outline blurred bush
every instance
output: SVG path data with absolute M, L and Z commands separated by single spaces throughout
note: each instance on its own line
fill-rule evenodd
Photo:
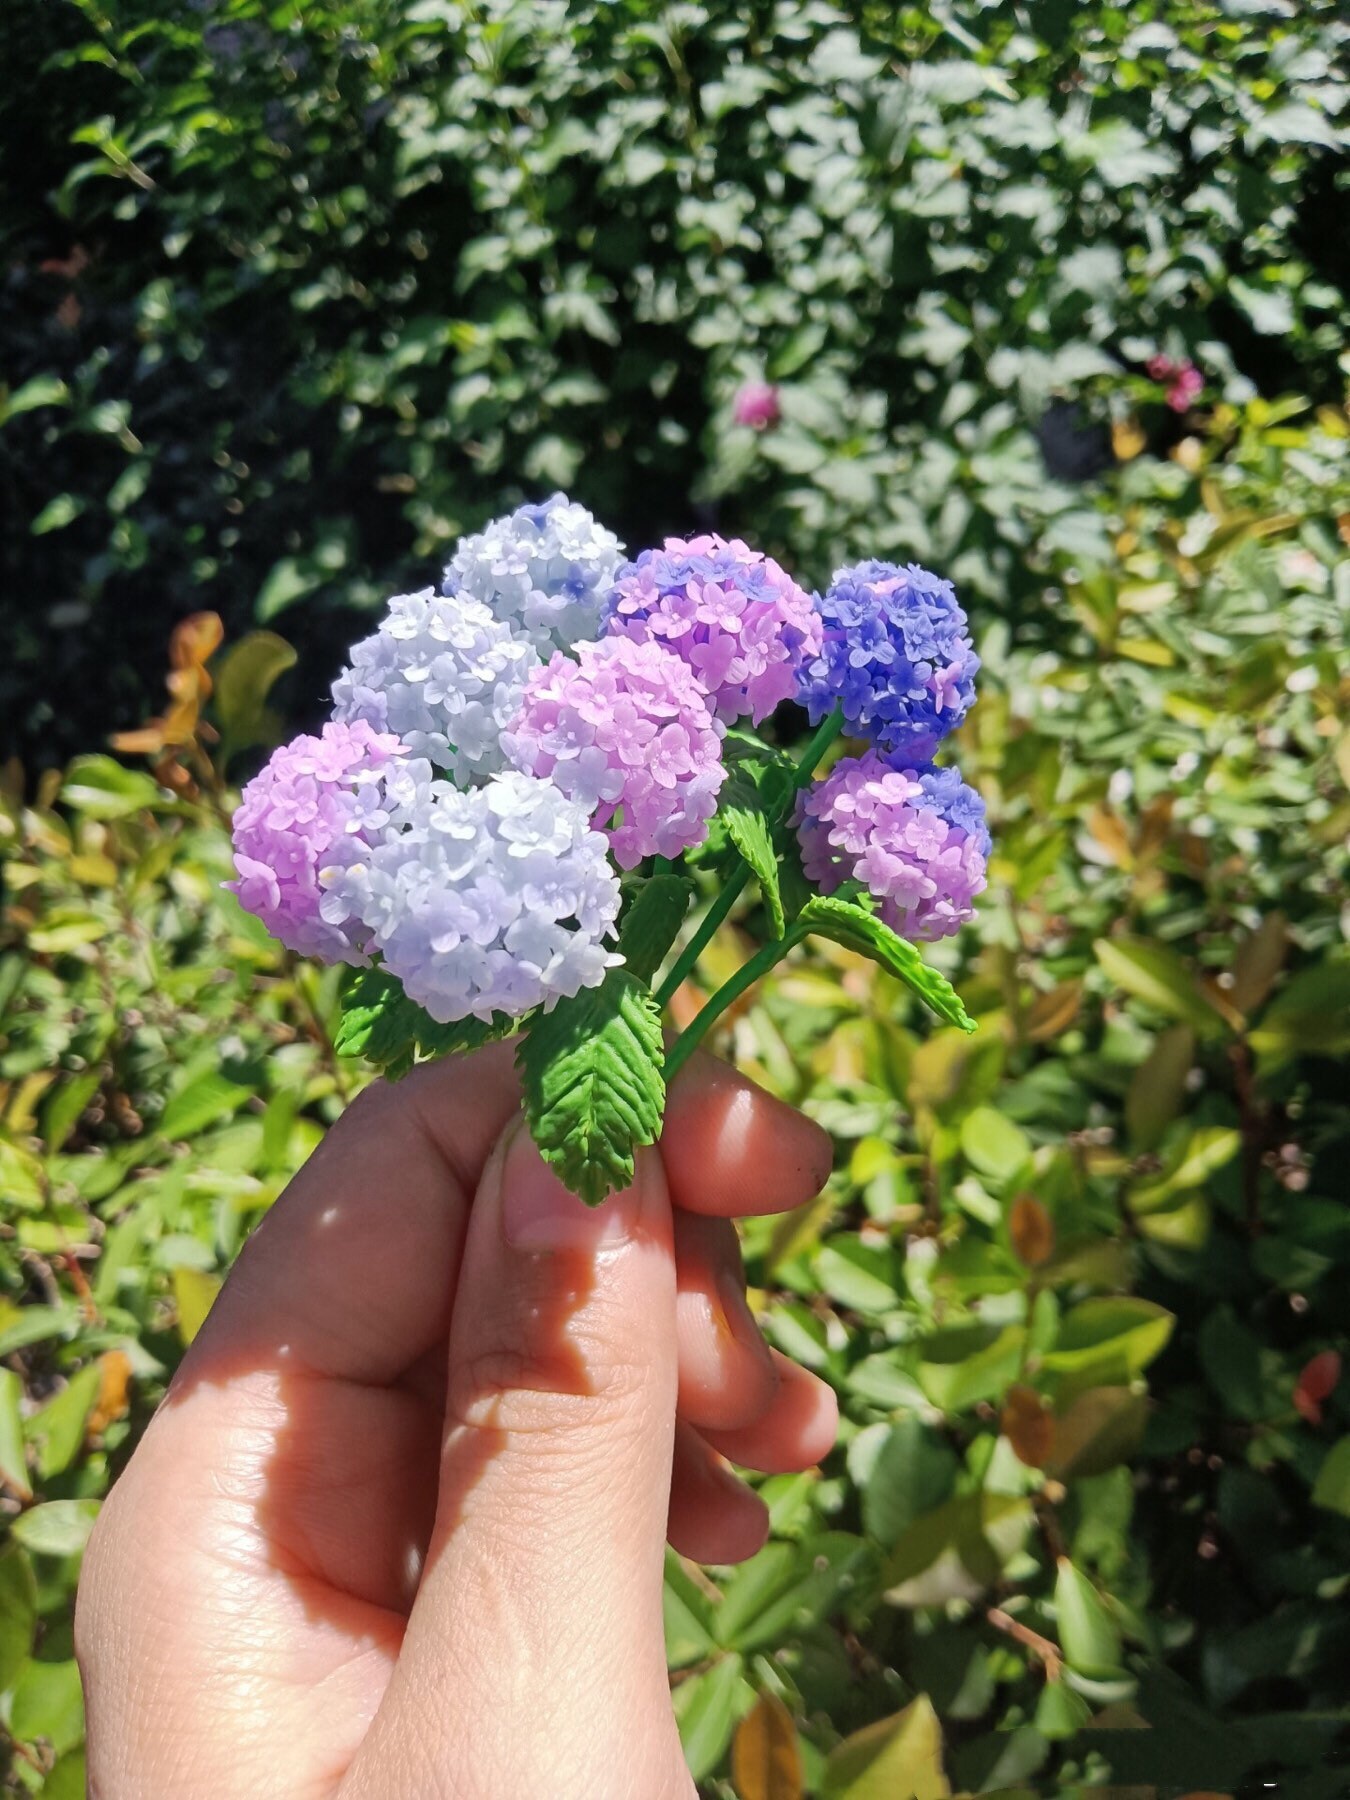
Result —
M 456 535 L 520 493 L 568 485 L 637 545 L 698 518 L 745 530 L 819 578 L 847 556 L 895 549 L 939 565 L 1020 641 L 1056 641 L 1059 616 L 1036 601 L 1057 560 L 1108 557 L 1105 522 L 1078 490 L 1122 455 L 1182 438 L 1197 378 L 1208 401 L 1296 391 L 1327 405 L 1341 397 L 1350 267 L 1345 230 L 1349 26 L 1335 0 L 1150 0 L 1146 6 L 965 0 L 927 7 L 811 0 L 435 4 L 433 0 L 197 0 L 171 12 L 146 0 L 11 0 L 0 12 L 0 129 L 14 159 L 0 199 L 1 738 L 32 766 L 54 765 L 141 716 L 171 624 L 209 604 L 232 635 L 281 617 L 309 672 L 291 707 L 312 708 L 360 609 L 433 567 Z M 759 431 L 732 423 L 737 389 L 765 377 L 778 388 L 778 421 Z
M 1350 810 L 1344 409 L 1226 404 L 1167 461 L 1138 456 L 1083 521 L 1107 546 L 1100 561 L 1048 547 L 1043 643 L 1019 646 L 1010 622 L 985 630 L 986 686 L 959 753 L 989 797 L 998 858 L 977 926 L 937 952 L 980 1022 L 975 1037 L 925 1028 L 896 984 L 840 950 L 794 960 L 744 1004 L 721 1038 L 747 1070 L 827 1124 L 839 1147 L 827 1195 L 795 1215 L 749 1222 L 745 1248 L 754 1297 L 770 1339 L 836 1385 L 845 1415 L 841 1448 L 821 1472 L 764 1480 L 772 1542 L 735 1572 L 668 1562 L 667 1639 L 685 1748 L 707 1794 L 742 1800 L 852 1800 L 959 1793 L 1254 1793 L 1331 1800 L 1345 1791 L 1350 1389 L 1340 1375 L 1347 1348 L 1350 972 L 1344 916 Z M 16 1746 L 8 1779 L 14 1793 L 82 1794 L 82 1724 L 70 1636 L 71 1597 L 83 1535 L 247 1231 L 313 1146 L 360 1078 L 332 1055 L 336 975 L 293 963 L 226 895 L 228 768 L 270 731 L 264 701 L 287 656 L 269 633 L 218 646 L 210 620 L 194 619 L 174 639 L 172 706 L 136 739 L 156 774 L 86 753 L 25 803 L 17 779 L 0 809 L 7 907 L 0 933 L 0 1475 L 11 1543 L 0 1555 L 0 1704 Z M 712 983 L 758 921 L 744 914 L 710 948 L 699 978 Z

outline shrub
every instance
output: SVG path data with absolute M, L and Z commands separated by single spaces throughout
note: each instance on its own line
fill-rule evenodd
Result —
M 1140 432 L 1158 448 L 1185 431 L 1149 361 L 1200 370 L 1209 399 L 1293 390 L 1334 402 L 1345 330 L 1346 25 L 1336 5 L 1154 0 L 1145 8 L 960 2 L 945 11 L 821 0 L 435 5 L 204 0 L 170 17 L 146 0 L 16 1 L 0 19 L 0 131 L 22 149 L 24 176 L 0 200 L 7 394 L 0 406 L 0 504 L 6 518 L 0 720 L 31 761 L 56 763 L 139 714 L 171 622 L 209 603 L 234 635 L 280 616 L 306 658 L 334 663 L 354 609 L 372 606 L 508 498 L 567 485 L 637 545 L 711 514 L 816 573 L 880 547 L 939 566 L 1024 639 L 1054 630 L 1034 597 L 1055 556 L 1103 557 L 1103 528 L 1077 490 Z M 776 383 L 777 423 L 733 424 L 738 390 Z

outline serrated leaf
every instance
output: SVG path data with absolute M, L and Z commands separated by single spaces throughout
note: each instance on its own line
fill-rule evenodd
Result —
M 397 980 L 380 967 L 361 970 L 350 983 L 341 1000 L 342 1015 L 335 1039 L 335 1049 L 343 1056 L 361 1056 L 379 1068 L 388 1079 L 395 1080 L 406 1074 L 418 1057 L 428 1059 L 477 1048 L 511 1034 L 521 1022 L 497 1013 L 489 1023 L 472 1017 L 441 1025 L 406 995 Z
M 693 884 L 686 876 L 672 872 L 660 872 L 641 882 L 624 914 L 620 930 L 619 950 L 627 969 L 641 981 L 649 983 L 672 946 L 684 921 L 693 892 Z
M 758 785 L 742 767 L 731 770 L 721 792 L 718 811 L 732 845 L 756 878 L 769 913 L 774 937 L 781 938 L 786 930 L 783 902 L 779 883 L 778 860 L 773 838 L 774 820 Z
M 583 991 L 535 1019 L 517 1051 L 525 1109 L 536 1146 L 567 1187 L 591 1206 L 632 1183 L 635 1149 L 653 1143 L 660 1131 L 665 1099 L 660 1012 L 650 991 L 627 968 L 614 968 L 599 987 Z
M 944 977 L 924 963 L 916 948 L 858 903 L 833 897 L 813 896 L 801 910 L 795 930 L 825 937 L 871 959 L 904 982 L 940 1018 L 968 1033 L 976 1029 L 959 997 Z

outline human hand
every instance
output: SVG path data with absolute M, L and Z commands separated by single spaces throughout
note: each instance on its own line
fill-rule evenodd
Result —
M 764 1506 L 720 1458 L 775 1472 L 810 1466 L 832 1445 L 837 1419 L 832 1391 L 765 1347 L 746 1306 L 732 1214 L 780 1211 L 807 1202 L 829 1173 L 830 1145 L 819 1128 L 707 1056 L 696 1056 L 672 1085 L 660 1153 L 641 1153 L 634 1188 L 590 1213 L 547 1173 L 522 1126 L 510 1045 L 499 1045 L 368 1090 L 333 1129 L 254 1233 L 94 1530 L 80 1583 L 75 1639 L 87 1697 L 89 1790 L 96 1800 L 525 1800 L 662 1800 L 693 1795 L 670 1708 L 661 1618 L 663 1540 L 699 1560 L 730 1563 L 753 1553 L 767 1531 Z

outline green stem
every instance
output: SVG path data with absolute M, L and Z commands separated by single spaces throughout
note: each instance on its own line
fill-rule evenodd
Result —
M 658 1005 L 664 1008 L 696 965 L 705 948 L 730 912 L 749 878 L 749 867 L 743 864 L 737 874 L 730 879 L 711 906 L 655 995 Z M 795 768 L 795 787 L 800 788 L 809 781 L 826 751 L 843 730 L 844 720 L 841 710 L 836 709 L 820 726 L 806 747 Z M 696 1019 L 689 1029 L 693 1031 L 700 1021 Z
M 668 1084 L 719 1016 L 743 993 L 770 971 L 808 933 L 794 925 L 784 937 L 766 944 L 748 961 L 710 998 L 691 1023 L 667 1051 L 664 1066 L 665 1079 Z

